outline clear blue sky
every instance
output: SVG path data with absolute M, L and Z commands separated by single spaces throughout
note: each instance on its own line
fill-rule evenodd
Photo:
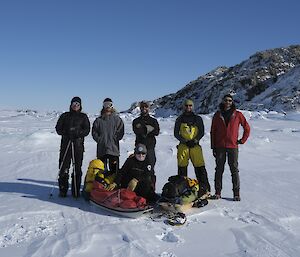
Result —
M 82 98 L 84 111 L 95 114 L 101 109 L 103 98 L 111 96 L 118 110 L 127 109 L 133 101 L 145 99 L 150 100 L 178 90 L 190 81 L 221 65 L 232 66 L 246 59 L 257 51 L 300 43 L 300 1 L 296 0 L 275 1 L 253 0 L 244 1 L 238 0 L 219 1 L 181 0 L 109 0 L 105 1 L 75 0 L 0 0 L 0 108 L 30 108 L 40 110 L 67 110 L 72 97 L 77 95 Z

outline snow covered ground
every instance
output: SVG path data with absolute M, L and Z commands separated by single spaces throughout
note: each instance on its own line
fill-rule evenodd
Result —
M 300 256 L 300 208 L 299 187 L 300 175 L 299 171 L 300 157 L 300 112 L 283 115 L 278 113 L 244 112 L 250 123 L 252 130 L 248 142 L 240 147 L 241 202 L 231 202 L 232 193 L 230 173 L 227 166 L 224 176 L 223 200 L 212 201 L 200 212 L 194 212 L 189 215 L 187 224 L 181 227 L 172 227 L 160 222 L 155 222 L 146 217 L 135 220 L 109 216 L 91 206 L 82 199 L 76 200 L 69 196 L 64 199 L 58 198 L 56 186 L 53 199 L 49 199 L 49 194 L 58 173 L 58 152 L 60 140 L 54 129 L 57 119 L 57 115 L 39 113 L 1 110 L 0 115 L 0 161 L 1 165 L 0 178 L 0 257 L 42 257 L 123 256 L 129 257 L 152 256 L 168 257 L 197 256 L 213 257 L 224 256 L 246 257 L 251 256 L 275 257 Z M 157 187 L 159 192 L 169 176 L 176 173 L 176 141 L 173 136 L 174 118 L 159 119 L 161 130 L 157 145 Z M 203 116 L 206 132 L 202 142 L 210 182 L 213 188 L 214 168 L 214 160 L 210 149 L 209 134 L 211 115 Z M 133 149 L 134 137 L 131 127 L 132 116 L 125 113 L 122 117 L 125 123 L 126 134 L 121 143 L 121 163 L 123 163 L 129 152 Z M 83 167 L 84 174 L 90 161 L 95 158 L 96 144 L 89 134 L 86 140 L 86 149 Z M 194 177 L 193 169 L 190 165 L 189 174 Z

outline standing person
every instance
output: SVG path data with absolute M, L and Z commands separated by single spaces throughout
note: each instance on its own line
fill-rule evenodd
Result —
M 103 102 L 103 107 L 101 111 L 101 115 L 94 121 L 92 129 L 92 134 L 93 138 L 97 143 L 97 158 L 101 160 L 104 164 L 106 169 L 108 169 L 114 173 L 118 171 L 119 167 L 119 157 L 120 153 L 119 146 L 119 141 L 123 138 L 124 134 L 124 124 L 121 118 L 119 117 L 114 108 L 112 100 L 110 98 L 106 98 Z
M 147 151 L 147 158 L 150 164 L 154 167 L 156 162 L 155 147 L 156 143 L 156 139 L 155 137 L 159 135 L 160 128 L 157 119 L 154 118 L 149 115 L 150 106 L 148 102 L 144 101 L 140 102 L 140 110 L 141 112 L 139 117 L 135 119 L 134 119 L 132 124 L 133 130 L 136 136 L 135 145 L 142 144 L 146 145 Z
M 88 118 L 86 114 L 81 112 L 82 108 L 81 100 L 79 97 L 75 97 L 71 100 L 70 111 L 62 114 L 59 118 L 56 125 L 56 130 L 57 134 L 62 136 L 61 141 L 59 163 L 60 168 L 58 181 L 59 185 L 59 197 L 66 197 L 68 189 L 69 170 L 71 161 L 72 160 L 75 167 L 75 172 L 76 176 L 74 178 L 74 171 L 72 174 L 72 193 L 73 197 L 80 197 L 80 189 L 82 172 L 81 168 L 83 159 L 84 145 L 84 138 L 89 134 L 90 130 L 90 123 Z
M 211 127 L 211 147 L 216 161 L 215 184 L 215 195 L 212 197 L 216 199 L 221 199 L 222 182 L 222 178 L 224 171 L 224 167 L 226 160 L 226 154 L 227 156 L 232 178 L 234 201 L 240 201 L 240 184 L 238 164 L 238 144 L 244 144 L 249 136 L 250 132 L 250 127 L 244 116 L 241 112 L 237 111 L 231 95 L 227 93 L 223 98 L 222 102 L 219 106 L 220 109 L 214 114 Z M 238 139 L 240 124 L 244 129 L 242 138 Z
M 178 175 L 187 176 L 187 169 L 190 158 L 195 170 L 196 177 L 199 182 L 200 186 L 199 195 L 202 198 L 208 198 L 210 195 L 210 186 L 207 175 L 201 146 L 199 144 L 200 139 L 204 136 L 204 126 L 202 118 L 198 115 L 193 112 L 193 107 L 194 105 L 192 100 L 188 99 L 184 101 L 184 111 L 176 120 L 174 130 L 174 135 L 179 141 L 177 156 L 178 168 Z

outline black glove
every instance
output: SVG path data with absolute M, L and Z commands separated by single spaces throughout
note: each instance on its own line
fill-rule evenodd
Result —
M 191 141 L 187 141 L 185 144 L 190 148 L 191 148 L 195 147 L 197 144 L 198 143 L 194 140 L 189 140 Z
M 243 144 L 242 140 L 240 138 L 237 142 L 237 144 Z
M 80 132 L 79 128 L 73 127 L 72 126 L 69 130 L 69 135 L 70 139 L 74 140 L 75 139 L 80 137 Z

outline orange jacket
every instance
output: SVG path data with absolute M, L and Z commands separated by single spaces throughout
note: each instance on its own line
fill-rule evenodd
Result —
M 239 127 L 241 124 L 244 130 L 243 135 L 240 141 L 244 144 L 249 136 L 250 132 L 250 127 L 244 116 L 240 111 L 234 110 L 231 117 L 227 127 L 224 119 L 220 111 L 217 111 L 214 115 L 212 120 L 211 131 L 211 148 L 238 148 L 238 139 Z

